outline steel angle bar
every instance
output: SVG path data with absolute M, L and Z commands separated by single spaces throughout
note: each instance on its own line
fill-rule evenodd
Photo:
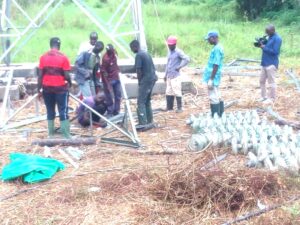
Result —
M 113 14 L 110 18 L 107 23 L 109 25 L 111 25 L 112 22 L 119 13 L 121 10 L 125 5 L 127 1 L 128 0 L 123 0 L 119 5 Z
M 1 127 L 0 132 L 6 131 L 7 130 L 16 128 L 24 126 L 35 123 L 42 121 L 47 120 L 47 115 L 43 115 L 41 116 L 40 116 L 28 119 L 25 119 L 21 121 L 12 123 L 13 124 L 8 124 L 2 128 Z M 74 111 L 75 110 L 71 110 L 70 112 L 69 110 L 69 113 L 73 113 Z M 55 117 L 58 117 L 59 115 L 60 114 L 56 113 Z
M 235 61 L 242 62 L 251 62 L 260 63 L 261 61 L 262 60 L 250 59 L 239 58 Z
M 127 114 L 128 114 L 131 125 L 132 130 L 134 138 L 138 141 L 139 141 L 139 139 L 136 129 L 134 122 L 133 124 L 134 119 L 130 108 L 130 104 L 126 90 L 122 77 L 121 75 L 120 77 L 120 82 L 123 95 L 125 102 L 125 106 Z
M 105 117 L 96 111 L 88 105 L 79 99 L 75 96 L 73 94 L 69 93 L 69 96 L 77 102 L 81 104 L 96 115 L 98 116 L 112 126 L 118 130 L 133 141 L 134 143 L 138 142 L 137 140 L 128 133 L 110 121 Z
M 6 86 L 4 95 L 3 102 L 1 110 L 1 118 L 5 118 L 5 114 L 8 101 L 10 88 L 12 82 L 13 76 L 13 71 L 12 69 L 7 73 L 9 73 L 8 75 L 8 79 L 7 84 Z M 2 126 L 2 121 L 0 125 Z
M 132 6 L 133 2 L 132 0 L 128 3 L 128 4 L 126 8 L 122 14 L 120 18 L 114 27 L 112 33 L 114 35 L 121 24 L 125 18 L 129 11 Z
M 106 143 L 114 144 L 119 145 L 130 147 L 139 148 L 140 146 L 140 144 L 139 143 L 135 143 L 124 140 L 117 139 L 113 138 L 108 138 L 102 137 L 101 140 L 101 142 Z
M 6 20 L 12 29 L 19 35 L 21 35 L 21 33 L 13 23 L 10 19 L 10 18 L 7 17 L 6 14 L 0 11 L 0 13 L 2 20 Z M 3 25 L 1 25 L 2 27 L 2 31 L 6 31 L 3 29 Z M 8 27 L 6 30 L 9 29 Z M 2 34 L 0 35 L 1 37 L 2 35 Z
M 125 54 L 128 58 L 133 59 L 132 55 L 130 54 L 128 50 L 121 45 L 113 36 L 97 19 L 93 17 L 85 7 L 77 0 L 72 0 L 86 16 L 101 30 L 104 34 L 105 35 L 110 38 L 113 43 Z
M 27 26 L 20 34 L 20 36 L 16 38 L 16 39 L 5 52 L 1 55 L 0 60 L 1 61 L 8 55 L 17 44 L 23 35 L 24 36 L 34 25 L 34 23 L 40 19 L 51 6 L 56 0 L 49 0 L 49 1 L 39 12 L 35 17 Z
M 31 22 L 34 21 L 32 19 L 28 14 L 19 4 L 16 0 L 12 0 L 14 4 L 25 17 Z M 35 27 L 37 27 L 37 24 L 34 22 L 33 22 Z
M 293 83 L 295 84 L 298 91 L 299 93 L 300 91 L 300 82 L 299 80 L 293 72 L 293 70 L 286 70 L 286 74 L 291 78 Z
M 38 94 L 37 93 L 31 97 L 27 100 L 25 104 L 24 104 L 13 113 L 2 125 L 1 123 L 1 128 L 3 127 L 12 119 L 19 113 L 34 100 L 38 97 Z
M 133 31 L 129 32 L 125 32 L 114 34 L 114 37 L 126 36 L 139 34 L 141 32 L 139 31 Z
M 17 49 L 13 52 L 12 57 L 13 60 L 16 56 L 21 50 L 28 42 L 38 30 L 39 29 L 33 29 L 27 36 L 20 44 Z M 60 0 L 60 1 L 56 3 L 56 5 L 49 10 L 46 15 L 40 23 L 39 23 L 37 28 L 39 28 L 44 25 L 44 24 L 49 18 L 57 9 L 64 1 L 65 0 Z

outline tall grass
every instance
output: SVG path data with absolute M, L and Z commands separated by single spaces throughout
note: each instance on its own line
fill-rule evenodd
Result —
M 297 65 L 297 59 L 300 55 L 300 42 L 299 25 L 293 23 L 287 26 L 281 26 L 281 21 L 274 17 L 274 20 L 265 20 L 250 22 L 236 17 L 235 12 L 235 2 L 230 0 L 225 4 L 218 4 L 218 0 L 214 0 L 216 4 L 207 3 L 205 0 L 198 4 L 194 4 L 190 5 L 182 3 L 166 3 L 159 1 L 157 6 L 158 12 L 158 18 L 156 15 L 155 8 L 152 0 L 148 0 L 143 6 L 145 28 L 149 50 L 152 55 L 160 57 L 166 55 L 167 51 L 165 44 L 165 38 L 171 34 L 178 36 L 179 40 L 178 46 L 192 57 L 194 64 L 203 64 L 206 62 L 210 47 L 203 39 L 208 30 L 218 30 L 220 33 L 220 40 L 225 50 L 226 62 L 238 57 L 260 58 L 261 50 L 253 47 L 253 42 L 255 37 L 263 35 L 265 25 L 269 23 L 274 23 L 278 28 L 278 32 L 283 38 L 282 60 L 286 65 L 293 66 Z M 36 34 L 32 40 L 25 46 L 15 60 L 15 62 L 36 62 L 41 54 L 48 49 L 49 38 L 53 36 L 59 36 L 62 40 L 62 51 L 66 53 L 74 62 L 78 48 L 82 41 L 86 41 L 90 32 L 97 29 L 78 9 L 75 5 L 66 2 Z M 102 19 L 108 20 L 120 1 L 108 1 L 108 2 L 97 0 L 88 0 L 87 2 Z M 26 6 L 35 14 L 38 10 L 40 5 L 36 4 L 31 6 Z M 130 17 L 120 29 L 124 30 L 129 27 Z M 100 31 L 100 39 L 106 43 L 110 42 L 108 38 L 103 36 Z M 128 37 L 124 41 L 129 42 L 132 37 Z

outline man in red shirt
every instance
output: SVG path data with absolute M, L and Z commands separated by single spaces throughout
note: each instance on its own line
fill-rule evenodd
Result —
M 43 96 L 47 111 L 48 129 L 48 134 L 50 137 L 54 135 L 55 129 L 54 124 L 54 120 L 56 115 L 55 110 L 56 104 L 58 109 L 61 125 L 61 132 L 65 138 L 70 138 L 70 125 L 68 115 L 68 88 L 72 86 L 71 79 L 69 73 L 71 69 L 70 62 L 68 58 L 64 54 L 59 51 L 61 43 L 60 39 L 56 37 L 50 39 L 50 51 L 46 52 L 40 59 L 39 66 L 38 89 L 40 96 Z
M 108 44 L 106 48 L 106 52 L 104 56 L 103 56 L 101 68 L 103 84 L 104 86 L 104 93 L 105 93 L 108 105 L 108 117 L 119 114 L 122 95 L 121 90 L 121 85 L 119 75 L 119 70 L 120 72 L 117 62 L 117 55 L 113 45 L 109 44 Z

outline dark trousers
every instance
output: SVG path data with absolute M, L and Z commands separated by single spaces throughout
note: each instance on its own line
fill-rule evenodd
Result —
M 105 93 L 108 106 L 108 114 L 118 114 L 120 111 L 120 107 L 122 95 L 121 90 L 121 85 L 120 80 L 112 80 L 114 81 L 110 81 L 108 85 L 105 85 L 104 91 Z
M 68 114 L 68 104 L 69 94 L 68 92 L 60 93 L 55 93 L 43 92 L 43 96 L 47 111 L 47 119 L 50 120 L 54 120 L 56 115 L 55 110 L 55 106 L 57 105 L 60 121 L 63 121 L 69 119 Z
M 93 109 L 101 115 L 104 115 L 107 110 L 107 106 L 104 104 L 100 104 L 93 107 Z M 100 117 L 93 113 L 92 114 L 92 121 L 94 122 L 98 122 L 100 121 Z
M 146 82 L 139 85 L 138 93 L 137 108 L 138 106 L 137 110 L 139 122 L 140 125 L 143 125 L 148 124 L 153 122 L 153 115 L 151 103 L 151 99 L 152 91 L 156 81 L 149 81 L 151 82 Z

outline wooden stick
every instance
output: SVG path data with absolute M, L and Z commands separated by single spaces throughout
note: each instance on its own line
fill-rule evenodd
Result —
M 245 215 L 238 217 L 235 219 L 231 221 L 223 223 L 222 225 L 229 225 L 234 224 L 250 219 L 250 218 L 258 216 L 267 212 L 274 210 L 292 202 L 296 201 L 300 199 L 300 196 L 297 196 L 286 202 L 281 204 L 277 204 L 269 207 L 267 207 L 264 209 L 250 212 Z
M 70 146 L 87 145 L 92 145 L 96 144 L 96 138 L 91 137 L 89 138 L 85 138 L 67 139 L 44 139 L 34 140 L 31 145 L 47 146 L 51 147 L 52 146 L 60 145 L 65 146 Z

